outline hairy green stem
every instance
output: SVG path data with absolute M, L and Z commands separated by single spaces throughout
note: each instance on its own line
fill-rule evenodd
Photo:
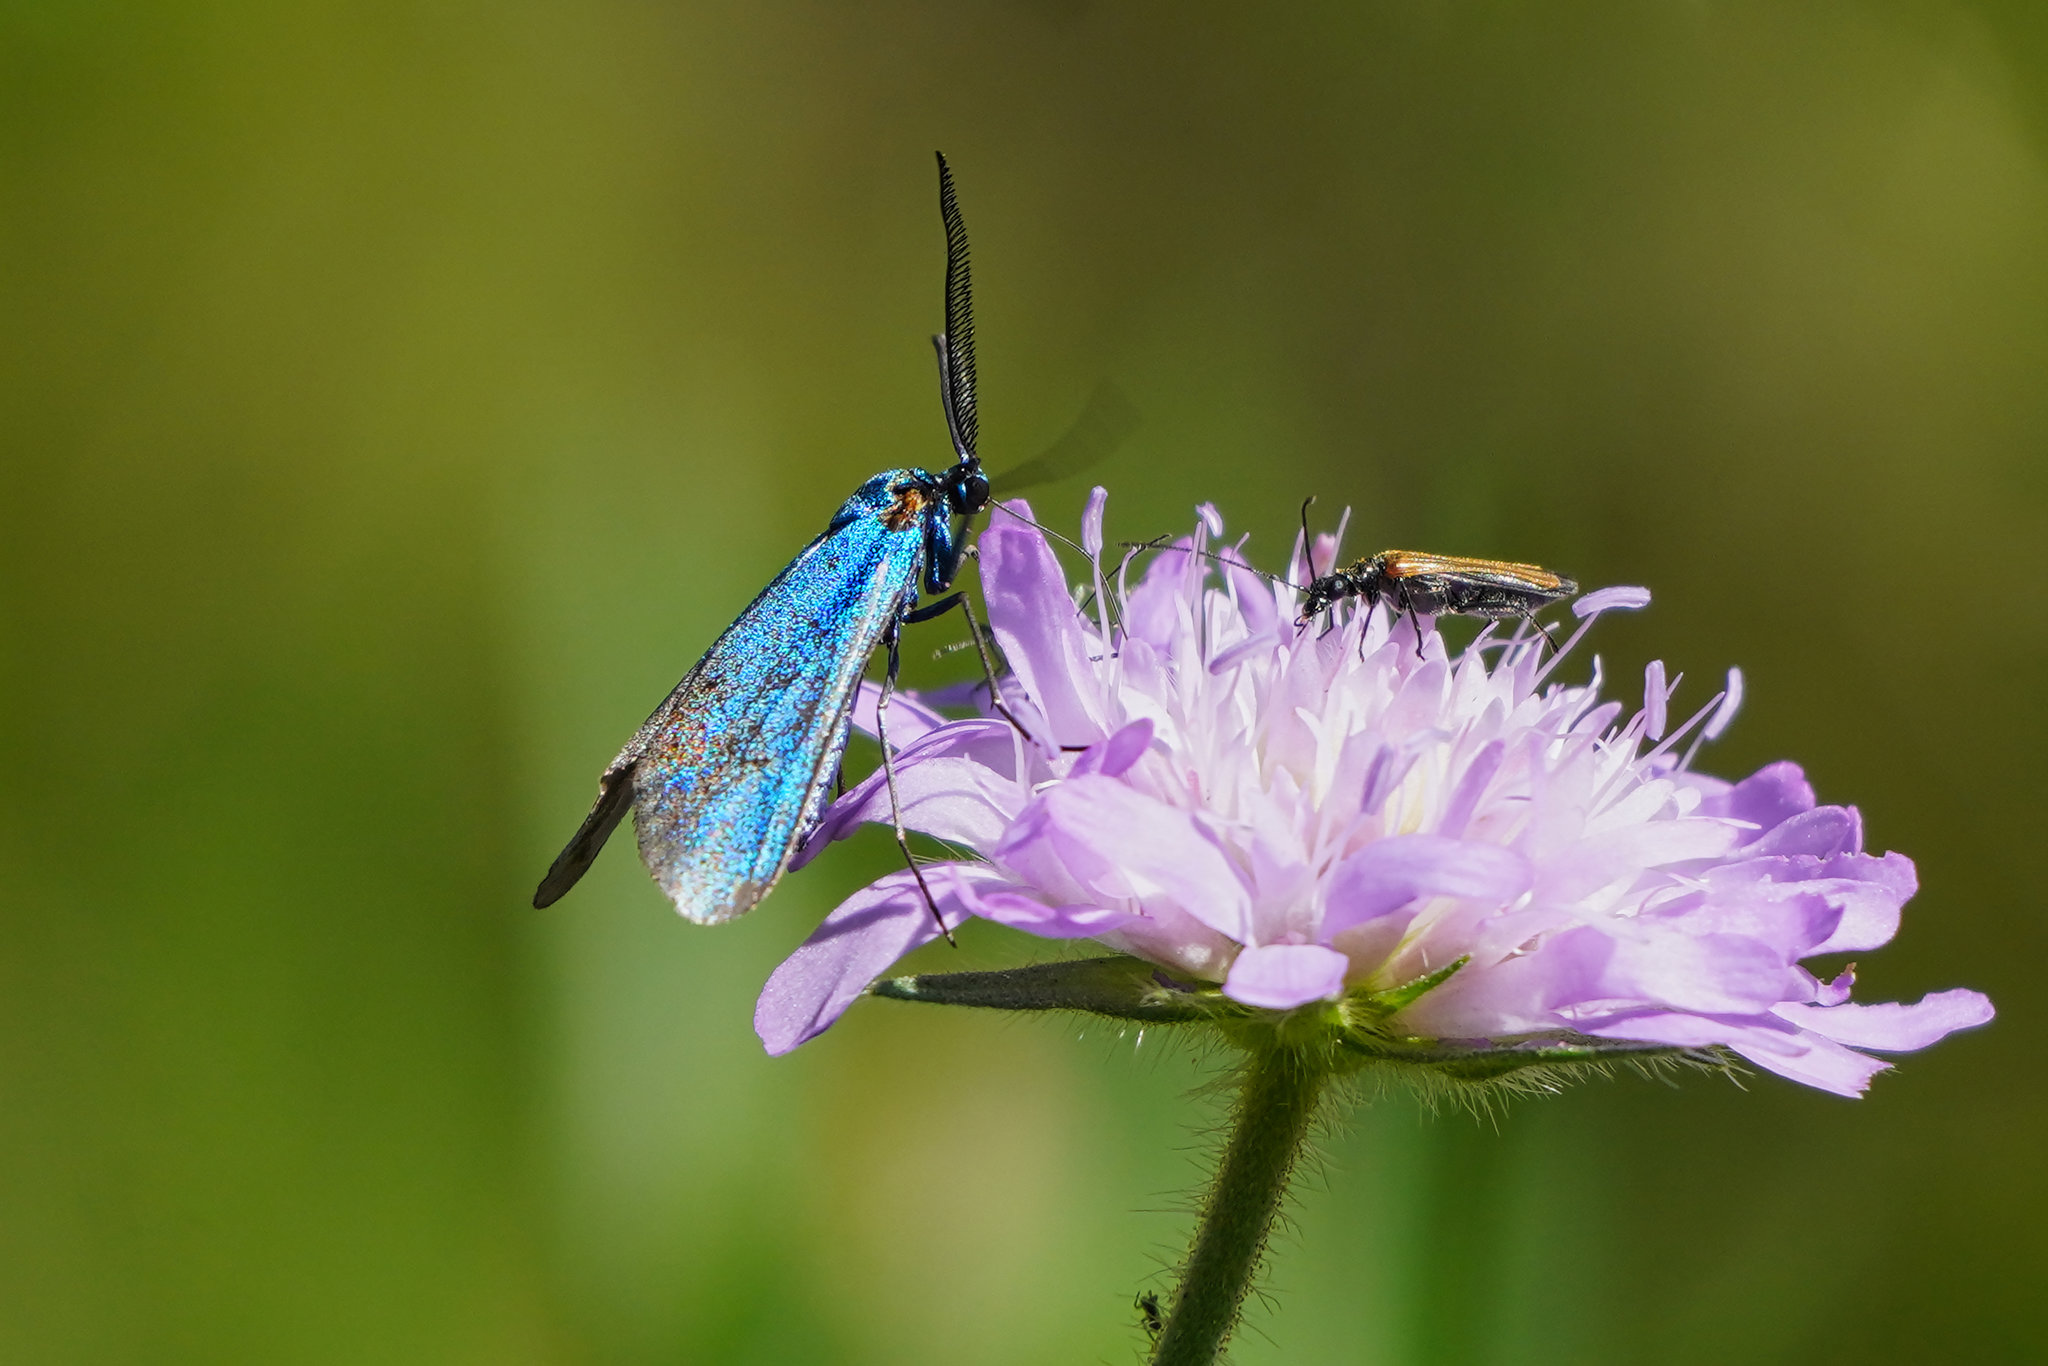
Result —
M 1211 1366 L 1234 1328 L 1330 1072 L 1299 1051 L 1276 1045 L 1255 1051 L 1247 1062 L 1232 1116 L 1230 1136 L 1167 1319 L 1153 1350 L 1152 1366 Z

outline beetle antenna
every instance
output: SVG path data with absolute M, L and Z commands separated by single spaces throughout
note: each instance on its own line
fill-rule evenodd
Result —
M 1304 587 L 1282 576 L 1258 569 L 1237 559 L 1215 552 L 1167 543 L 1169 534 L 1163 534 L 1150 540 L 1141 542 L 1120 542 L 1119 544 L 1135 553 L 1151 550 L 1185 553 L 1209 560 L 1215 563 L 1242 570 L 1271 583 L 1298 591 L 1306 591 Z

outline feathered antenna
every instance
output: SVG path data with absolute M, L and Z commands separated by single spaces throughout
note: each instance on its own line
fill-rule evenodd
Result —
M 958 457 L 963 461 L 975 461 L 978 430 L 969 249 L 965 226 L 956 198 L 952 175 L 943 153 L 936 154 L 940 178 L 940 205 L 947 242 L 947 264 L 945 290 L 945 331 L 934 340 L 940 359 L 942 392 L 948 424 Z

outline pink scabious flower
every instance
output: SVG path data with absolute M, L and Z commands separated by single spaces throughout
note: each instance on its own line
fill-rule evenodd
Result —
M 1606 588 L 1574 604 L 1582 624 L 1555 656 L 1529 631 L 1501 640 L 1491 627 L 1453 658 L 1435 630 L 1377 608 L 1340 607 L 1330 622 L 1298 628 L 1299 593 L 1208 551 L 1223 525 L 1210 507 L 1191 537 L 1161 548 L 1130 587 L 1129 563 L 1102 563 L 1103 490 L 1095 490 L 1083 524 L 1090 579 L 1074 591 L 1022 502 L 981 536 L 980 560 L 990 623 L 1012 672 L 1003 682 L 1008 713 L 953 720 L 900 696 L 887 712 L 904 823 L 972 856 L 923 867 L 948 926 L 974 915 L 1051 939 L 1091 939 L 1147 964 L 1159 988 L 1199 993 L 1241 1013 L 1360 1002 L 1372 1037 L 1420 1058 L 1445 1041 L 1465 1060 L 1536 1043 L 1621 1041 L 1673 1050 L 1725 1049 L 1794 1081 L 1853 1097 L 1887 1064 L 1861 1050 L 1912 1051 L 1993 1016 L 1985 996 L 1958 988 L 1908 1004 L 1850 1002 L 1851 970 L 1822 982 L 1801 960 L 1885 945 L 1917 880 L 1905 856 L 1865 854 L 1855 808 L 1819 804 L 1797 765 L 1777 762 L 1734 784 L 1690 771 L 1694 750 L 1727 726 L 1741 697 L 1741 675 L 1686 724 L 1668 728 L 1666 672 L 1652 663 L 1639 711 L 1601 700 L 1598 659 L 1583 686 L 1556 677 L 1599 613 L 1648 603 L 1644 589 Z M 908 869 L 885 876 L 843 903 L 771 977 L 757 1006 L 756 1027 L 770 1053 L 784 1053 L 825 1029 L 904 953 L 938 936 L 931 911 Z M 890 820 L 890 800 L 879 771 L 828 809 L 797 861 L 865 822 Z M 1291 579 L 1335 563 L 1333 537 L 1296 550 Z M 872 693 L 860 721 L 873 731 Z

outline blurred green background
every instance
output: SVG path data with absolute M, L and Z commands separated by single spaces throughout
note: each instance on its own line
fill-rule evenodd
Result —
M 1076 0 L 942 5 L 36 2 L 0 6 L 0 1353 L 7 1363 L 1125 1362 L 1142 1347 L 1133 1294 L 1166 1286 L 1209 1123 L 1202 1060 L 1155 1037 L 870 1002 L 792 1058 L 763 1057 L 749 1015 L 764 973 L 889 852 L 860 842 L 796 876 L 755 916 L 713 931 L 676 918 L 622 846 L 549 912 L 525 904 L 617 746 L 709 640 L 870 471 L 947 459 L 928 346 L 941 294 L 931 149 L 953 158 L 976 249 L 986 454 L 998 470 L 1054 440 L 1102 378 L 1127 392 L 1144 425 L 1106 466 L 1114 537 L 1176 530 L 1208 498 L 1275 556 L 1305 492 L 1354 509 L 1354 539 L 1551 562 L 1589 583 L 1648 583 L 1658 603 L 1597 638 L 1626 697 L 1652 656 L 1688 671 L 1682 711 L 1742 665 L 1752 701 L 1702 767 L 1732 775 L 1789 755 L 1923 875 L 1899 942 L 1861 965 L 1871 1000 L 1971 984 L 1996 998 L 1999 1022 L 1913 1058 L 1854 1104 L 1764 1078 L 1589 1086 L 1481 1121 L 1389 1099 L 1329 1140 L 1235 1359 L 1246 1363 L 2026 1361 L 2048 1336 L 2041 893 L 2048 660 L 2048 23 L 2031 3 L 1127 5 Z M 946 965 L 999 964 L 1035 950 L 981 927 Z M 1034 495 L 1070 525 L 1088 480 Z M 911 651 L 924 682 L 964 667 Z

